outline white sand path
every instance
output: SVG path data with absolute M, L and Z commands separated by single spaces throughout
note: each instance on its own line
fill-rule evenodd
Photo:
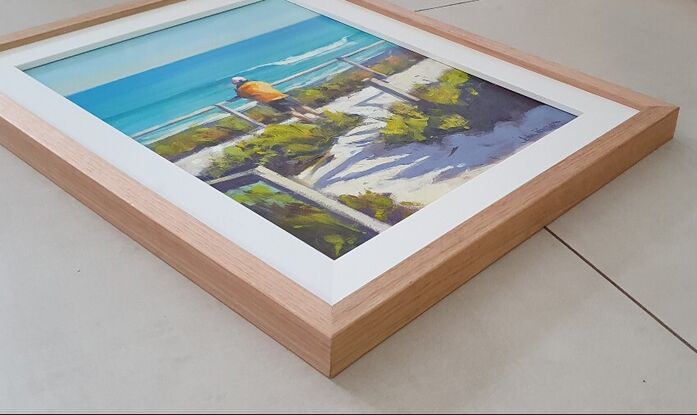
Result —
M 333 110 L 362 115 L 366 117 L 361 126 L 338 138 L 336 143 L 329 151 L 328 162 L 309 168 L 296 177 L 298 181 L 327 195 L 358 194 L 368 190 L 379 193 L 390 193 L 395 200 L 427 204 L 484 171 L 497 161 L 519 150 L 543 135 L 561 125 L 559 111 L 547 106 L 533 108 L 516 121 L 498 123 L 492 131 L 481 133 L 459 133 L 444 137 L 436 142 L 399 145 L 387 145 L 378 138 L 391 114 L 388 109 L 398 98 L 373 88 L 367 88 L 350 96 L 342 98 L 332 104 Z M 406 71 L 391 77 L 389 81 L 391 85 L 409 91 L 415 83 L 430 83 L 435 81 L 448 67 L 432 60 L 425 60 Z

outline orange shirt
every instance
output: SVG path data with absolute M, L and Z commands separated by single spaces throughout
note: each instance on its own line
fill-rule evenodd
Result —
M 262 103 L 267 103 L 281 99 L 286 98 L 288 95 L 281 92 L 274 88 L 271 84 L 260 81 L 247 81 L 237 88 L 237 92 L 238 96 L 243 98 L 255 100 Z

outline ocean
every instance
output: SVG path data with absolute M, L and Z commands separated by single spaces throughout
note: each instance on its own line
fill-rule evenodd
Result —
M 234 98 L 236 94 L 229 80 L 234 76 L 243 76 L 249 79 L 274 82 L 373 44 L 381 39 L 323 16 L 319 16 L 284 28 L 139 73 L 68 96 L 75 103 L 127 135 L 136 137 L 139 142 L 146 144 L 168 136 L 177 131 L 222 115 L 213 111 L 190 118 L 174 125 L 144 134 L 143 132 L 216 103 Z M 349 68 L 348 63 L 337 62 L 323 69 L 278 85 L 279 89 L 284 91 L 318 82 L 330 75 Z M 360 62 L 375 56 L 394 46 L 387 42 L 360 53 L 350 59 Z M 244 100 L 238 100 L 228 106 L 235 108 L 245 104 Z

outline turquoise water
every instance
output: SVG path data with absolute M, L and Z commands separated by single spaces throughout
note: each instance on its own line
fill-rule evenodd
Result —
M 319 16 L 290 26 L 136 74 L 68 96 L 72 101 L 124 133 L 132 136 L 139 132 L 191 113 L 204 107 L 236 97 L 229 78 L 239 75 L 252 79 L 274 82 L 377 42 L 378 38 L 323 16 Z M 286 90 L 316 82 L 335 72 L 346 69 L 347 64 L 338 62 L 324 69 L 279 85 L 279 89 Z M 372 57 L 395 45 L 385 44 L 361 53 L 353 58 L 358 61 Z M 142 142 L 153 141 L 153 134 L 137 138 Z M 235 102 L 231 107 L 243 105 L 244 100 Z

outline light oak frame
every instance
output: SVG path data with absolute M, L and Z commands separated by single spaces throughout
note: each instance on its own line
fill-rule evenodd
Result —
M 335 376 L 363 355 L 520 243 L 672 138 L 678 117 L 677 107 L 527 54 L 380 0 L 348 0 L 353 3 L 458 43 L 638 110 L 636 115 L 468 220 L 333 306 L 329 305 L 126 175 L 8 98 L 0 95 L 0 143 L 87 206 L 327 376 Z M 120 5 L 0 38 L 0 52 L 41 40 L 184 0 L 136 0 Z

